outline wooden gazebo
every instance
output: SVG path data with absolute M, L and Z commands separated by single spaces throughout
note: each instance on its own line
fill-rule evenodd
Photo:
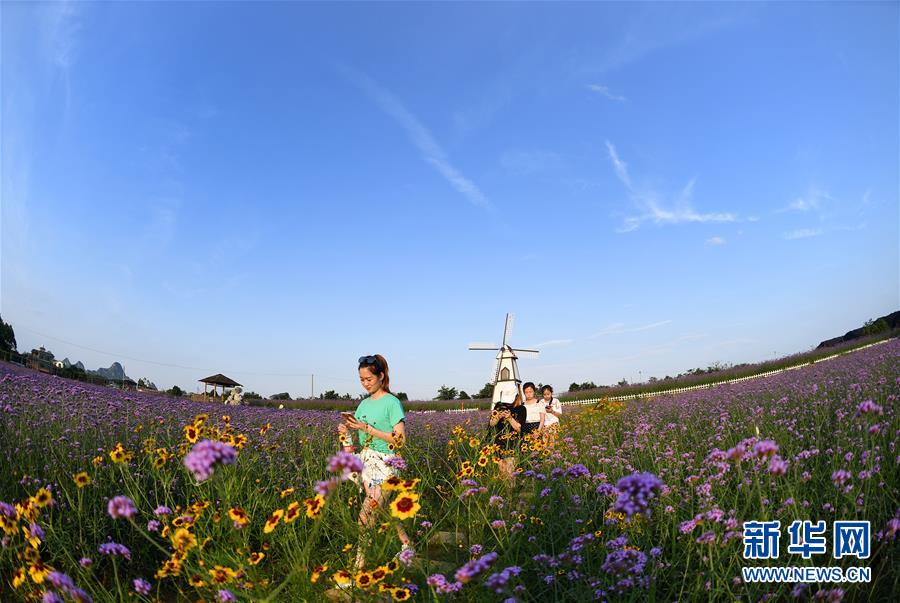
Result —
M 210 393 L 215 398 L 218 394 L 218 387 L 222 385 L 222 391 L 221 396 L 224 397 L 226 388 L 231 388 L 242 385 L 222 374 L 216 374 L 200 380 L 199 381 L 204 383 L 204 398 L 208 397 L 207 389 L 209 385 L 213 385 L 213 392 Z

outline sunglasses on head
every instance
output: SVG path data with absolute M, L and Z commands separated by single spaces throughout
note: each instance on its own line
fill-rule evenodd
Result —
M 371 355 L 366 356 L 361 356 L 358 361 L 360 365 L 373 365 L 377 367 L 375 368 L 380 368 L 380 364 L 376 356 Z

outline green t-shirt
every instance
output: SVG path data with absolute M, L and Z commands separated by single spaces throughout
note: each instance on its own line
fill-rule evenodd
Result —
M 354 414 L 356 419 L 364 421 L 380 431 L 391 433 L 395 425 L 406 418 L 400 399 L 391 394 L 386 394 L 376 400 L 370 397 L 361 401 Z M 361 448 L 367 446 L 376 451 L 390 454 L 391 452 L 386 441 L 359 430 L 359 440 Z

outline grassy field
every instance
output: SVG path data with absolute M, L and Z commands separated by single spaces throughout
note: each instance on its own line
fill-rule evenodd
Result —
M 320 601 L 327 596 L 357 600 L 543 601 L 548 600 L 765 600 L 770 599 L 891 600 L 898 587 L 897 533 L 900 528 L 900 461 L 897 399 L 900 389 L 900 343 L 894 341 L 781 375 L 663 398 L 605 405 L 565 416 L 562 434 L 555 442 L 530 442 L 517 454 L 520 473 L 512 485 L 499 479 L 497 452 L 486 438 L 487 413 L 408 413 L 408 443 L 400 451 L 405 481 L 392 490 L 375 529 L 363 540 L 358 533 L 359 491 L 345 476 L 354 461 L 337 455 L 336 412 L 209 405 L 109 390 L 0 364 L 0 442 L 5 458 L 0 477 L 0 600 L 189 601 Z M 837 520 L 871 521 L 871 556 L 865 560 L 789 554 L 787 526 L 795 520 Z M 750 584 L 742 581 L 741 566 L 870 566 L 873 580 L 867 584 Z M 778 560 L 753 561 L 742 558 L 744 521 L 780 520 L 781 554 Z M 394 558 L 400 547 L 393 525 L 400 523 L 412 536 L 416 553 Z M 354 571 L 357 547 L 365 548 L 365 570 Z M 334 588 L 344 580 L 352 586 L 344 592 Z

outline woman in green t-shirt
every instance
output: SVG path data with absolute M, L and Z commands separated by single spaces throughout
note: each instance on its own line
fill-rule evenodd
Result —
M 364 465 L 359 481 L 366 495 L 359 516 L 359 524 L 365 529 L 373 529 L 375 522 L 375 509 L 386 502 L 382 488 L 383 482 L 397 473 L 391 463 L 395 456 L 394 451 L 402 446 L 405 438 L 405 414 L 400 400 L 390 392 L 389 366 L 385 358 L 377 354 L 359 358 L 358 370 L 361 384 L 369 395 L 362 400 L 353 414 L 344 413 L 344 421 L 337 426 L 345 450 L 352 449 L 352 436 L 350 430 L 358 430 L 360 447 L 358 454 Z M 411 550 L 410 539 L 401 525 L 397 524 L 398 535 L 402 544 L 402 551 Z M 362 570 L 364 562 L 362 541 L 357 551 L 357 567 Z

